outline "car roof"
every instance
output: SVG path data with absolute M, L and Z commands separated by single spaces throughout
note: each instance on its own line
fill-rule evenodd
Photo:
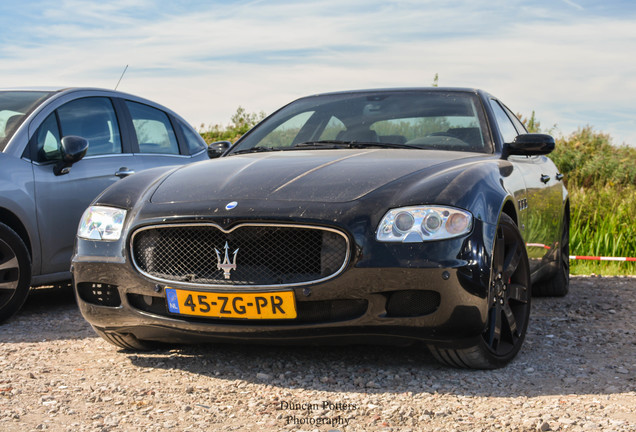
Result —
M 338 91 L 328 92 L 315 94 L 306 97 L 331 95 L 352 94 L 360 93 L 379 92 L 407 92 L 411 91 L 416 92 L 422 91 L 433 92 L 451 92 L 474 93 L 484 93 L 484 91 L 476 88 L 460 87 L 398 87 L 394 88 L 378 88 L 362 89 Z

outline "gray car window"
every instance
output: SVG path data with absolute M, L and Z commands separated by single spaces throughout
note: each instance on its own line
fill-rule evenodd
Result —
M 86 156 L 102 154 L 117 154 L 122 153 L 122 148 L 119 127 L 113 106 L 110 99 L 101 97 L 91 97 L 72 101 L 57 109 L 62 136 L 74 135 L 86 138 L 90 144 Z
M 174 131 L 167 115 L 162 111 L 146 105 L 129 101 L 125 101 L 128 107 L 131 115 L 139 146 L 140 153 L 169 154 L 179 154 L 179 148 Z
M 201 151 L 207 147 L 205 142 L 201 136 L 193 131 L 191 128 L 179 121 L 179 126 L 181 127 L 190 155 L 195 154 Z
M 60 133 L 55 113 L 51 113 L 44 121 L 38 129 L 36 133 L 36 139 L 38 151 L 38 161 L 47 161 L 61 159 L 60 144 Z

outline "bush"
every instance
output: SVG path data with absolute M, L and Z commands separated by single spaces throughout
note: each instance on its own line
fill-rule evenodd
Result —
M 208 144 L 218 141 L 230 141 L 234 143 L 244 134 L 266 117 L 266 115 L 262 110 L 259 114 L 253 113 L 248 113 L 243 107 L 239 106 L 236 112 L 231 118 L 231 123 L 225 126 L 217 124 L 208 126 L 204 131 L 205 125 L 201 125 L 199 133 Z
M 576 131 L 567 138 L 558 138 L 555 151 L 550 156 L 555 163 L 566 177 L 568 186 L 590 188 L 588 187 L 621 186 L 636 185 L 636 148 L 625 146 L 617 147 L 611 144 L 611 137 L 607 134 L 594 131 L 589 125 Z

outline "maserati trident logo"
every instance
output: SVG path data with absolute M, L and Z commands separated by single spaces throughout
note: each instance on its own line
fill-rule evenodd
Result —
M 230 274 L 231 270 L 236 270 L 236 261 L 237 253 L 239 249 L 236 249 L 233 254 L 233 259 L 230 263 L 228 251 L 229 247 L 227 241 L 224 247 L 225 251 L 224 258 L 225 259 L 221 260 L 221 254 L 219 250 L 215 248 L 215 250 L 217 257 L 217 269 L 224 271 L 224 279 L 230 279 Z

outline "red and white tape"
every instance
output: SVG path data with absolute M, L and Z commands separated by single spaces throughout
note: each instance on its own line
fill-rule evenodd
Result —
M 606 261 L 627 261 L 636 262 L 636 257 L 618 257 L 596 256 L 586 256 L 570 255 L 569 258 L 571 260 L 583 260 Z M 534 247 L 538 247 L 550 250 L 550 246 L 544 244 L 536 243 L 526 243 L 527 246 Z
M 608 261 L 629 261 L 636 262 L 636 257 L 617 257 L 595 256 L 580 256 L 570 255 L 569 258 L 571 260 L 585 260 Z

